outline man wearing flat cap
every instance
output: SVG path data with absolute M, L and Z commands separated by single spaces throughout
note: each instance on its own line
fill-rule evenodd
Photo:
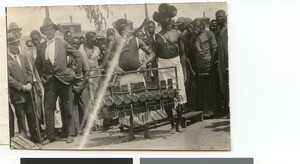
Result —
M 36 125 L 36 119 L 33 107 L 32 98 L 30 93 L 32 88 L 32 73 L 29 66 L 28 62 L 25 56 L 20 54 L 19 49 L 19 45 L 20 41 L 19 37 L 9 32 L 7 36 L 8 54 L 8 81 L 10 100 L 14 107 L 18 125 L 19 133 L 25 137 L 26 126 L 25 117 L 26 117 L 32 141 L 36 143 L 42 142 L 38 136 L 38 128 Z
M 54 24 L 50 18 L 45 18 L 43 24 L 40 29 L 42 34 L 46 35 L 46 40 L 37 47 L 36 67 L 38 71 L 45 90 L 45 94 L 44 98 L 45 100 L 44 104 L 46 119 L 46 129 L 48 137 L 51 143 L 55 141 L 55 135 L 54 114 L 56 107 L 56 103 L 58 96 L 61 101 L 61 110 L 65 116 L 67 138 L 67 143 L 73 142 L 73 139 L 71 135 L 73 133 L 72 128 L 74 123 L 72 110 L 70 107 L 70 97 L 71 91 L 70 84 L 72 80 L 75 75 L 73 70 L 67 67 L 67 55 L 76 56 L 80 56 L 80 53 L 67 42 L 58 38 L 55 38 L 55 34 L 58 28 L 56 24 Z

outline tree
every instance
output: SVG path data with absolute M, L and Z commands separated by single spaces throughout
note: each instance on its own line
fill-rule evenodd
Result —
M 82 5 L 75 7 L 82 10 L 85 10 L 87 17 L 89 20 L 91 24 L 92 22 L 95 26 L 95 29 L 98 30 L 99 30 L 99 24 L 104 24 L 105 29 L 107 28 L 106 21 L 106 19 L 108 19 L 110 14 L 113 14 L 111 10 L 109 9 L 108 5 Z M 49 7 L 47 6 L 43 7 L 35 7 L 35 11 L 37 9 L 45 9 L 45 14 L 46 18 L 50 18 L 50 16 Z M 106 16 L 104 16 L 104 13 L 106 13 Z
M 90 23 L 94 23 L 96 30 L 99 30 L 99 24 L 104 24 L 105 29 L 107 28 L 106 21 L 106 19 L 108 19 L 110 14 L 112 14 L 112 12 L 109 8 L 108 5 L 81 5 L 83 6 L 78 6 L 79 9 L 85 10 L 87 17 L 90 21 Z M 106 17 L 102 14 L 105 12 L 106 12 Z

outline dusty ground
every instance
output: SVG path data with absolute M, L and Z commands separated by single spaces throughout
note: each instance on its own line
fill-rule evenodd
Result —
M 122 142 L 126 137 L 127 133 L 116 133 L 111 135 L 106 132 L 94 133 L 89 136 L 85 148 L 88 149 L 127 149 L 164 150 L 230 150 L 230 121 L 227 119 L 213 119 L 209 120 L 206 120 L 199 122 L 193 124 L 184 129 L 185 133 L 177 133 L 172 135 L 167 132 L 170 130 L 170 125 L 166 125 L 152 129 L 150 129 L 151 134 L 156 137 L 153 139 L 143 139 L 143 132 L 136 133 L 136 140 L 129 142 L 124 143 Z M 58 141 L 45 145 L 40 148 L 45 149 L 77 149 L 80 141 L 81 137 L 76 137 L 73 143 L 66 144 L 65 139 L 59 139 Z

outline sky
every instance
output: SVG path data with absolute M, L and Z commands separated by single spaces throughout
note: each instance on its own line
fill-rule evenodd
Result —
M 29 35 L 31 30 L 38 30 L 42 24 L 43 20 L 45 17 L 45 9 L 38 7 L 7 7 L 7 23 L 16 22 L 19 26 L 23 28 L 22 31 L 23 35 Z M 74 23 L 81 23 L 82 31 L 94 30 L 94 24 L 90 22 L 87 18 L 85 11 L 80 9 L 75 6 L 61 6 L 57 7 L 49 7 L 50 17 L 54 23 L 65 23 L 70 22 L 70 16 L 72 16 Z M 182 16 L 191 18 L 193 19 L 197 17 L 203 17 L 203 12 L 205 12 L 205 16 L 210 18 L 214 18 L 215 12 L 220 9 L 227 11 L 226 3 L 218 3 L 180 3 L 172 4 L 178 9 L 176 19 Z M 124 18 L 126 13 L 126 18 L 134 22 L 132 26 L 137 27 L 141 24 L 145 17 L 145 8 L 143 4 L 134 5 L 109 5 L 110 12 L 106 22 L 107 22 L 107 28 L 112 27 L 112 23 L 116 20 L 120 18 Z M 151 20 L 152 18 L 152 14 L 158 9 L 158 4 L 147 4 L 148 8 L 148 13 Z M 102 12 L 106 15 L 104 8 Z

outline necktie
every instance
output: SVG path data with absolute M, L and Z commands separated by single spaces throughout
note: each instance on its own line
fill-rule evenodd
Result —
M 16 53 L 14 56 L 15 61 L 17 62 L 20 67 L 21 67 L 21 63 L 19 59 L 19 57 Z

